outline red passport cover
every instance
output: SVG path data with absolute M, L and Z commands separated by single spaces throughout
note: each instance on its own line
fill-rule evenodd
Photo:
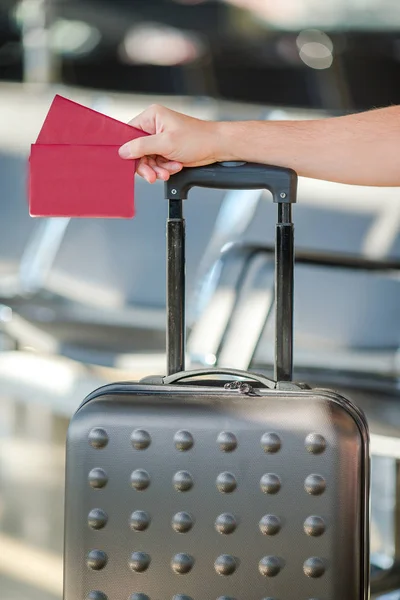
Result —
M 130 218 L 134 217 L 134 176 L 136 169 L 136 161 L 125 161 L 118 156 L 118 148 L 128 141 L 148 134 L 144 132 L 56 94 L 35 144 L 32 144 L 29 165 L 29 205 L 30 215 L 34 217 L 67 217 Z
M 132 163 L 121 159 L 118 155 L 118 146 L 102 146 L 39 144 L 34 144 L 31 149 L 30 200 L 30 211 L 34 216 L 41 217 L 57 216 L 63 217 L 112 218 L 132 218 L 134 214 L 133 189 L 134 174 Z
M 36 141 L 39 144 L 62 144 L 85 145 L 121 145 L 130 140 L 146 135 L 144 132 L 80 104 L 56 94 Z

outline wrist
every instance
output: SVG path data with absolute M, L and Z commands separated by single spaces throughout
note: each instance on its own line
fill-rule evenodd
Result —
M 229 161 L 246 160 L 245 156 L 243 155 L 244 151 L 242 139 L 243 139 L 243 135 L 241 131 L 243 128 L 241 123 L 235 122 L 222 121 L 220 122 L 215 122 L 214 137 L 214 152 L 213 152 L 216 162 Z

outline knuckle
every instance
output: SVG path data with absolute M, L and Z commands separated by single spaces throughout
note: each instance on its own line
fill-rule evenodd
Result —
M 145 151 L 144 138 L 141 137 L 136 139 L 129 142 L 129 145 L 132 155 L 136 155 L 139 157 L 144 154 L 145 154 Z
M 154 113 L 159 114 L 163 112 L 164 108 L 163 106 L 157 103 L 153 103 L 150 107 L 150 110 Z

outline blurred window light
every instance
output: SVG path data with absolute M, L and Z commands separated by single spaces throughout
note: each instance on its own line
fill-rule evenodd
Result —
M 296 42 L 301 60 L 308 66 L 312 68 L 321 70 L 330 68 L 333 63 L 333 53 L 334 47 L 331 39 L 325 32 L 315 29 L 302 31 L 298 36 Z
M 297 38 L 296 43 L 299 49 L 300 50 L 304 44 L 310 43 L 314 42 L 322 44 L 328 48 L 333 53 L 333 42 L 329 36 L 324 32 L 318 29 L 308 29 L 300 32 Z
M 0 305 L 0 321 L 4 323 L 9 322 L 11 322 L 13 316 L 13 312 L 11 308 L 7 306 L 3 305 Z
M 306 65 L 312 68 L 317 69 L 327 69 L 332 65 L 333 61 L 333 56 L 331 51 L 327 47 L 320 43 L 314 42 L 304 44 L 300 51 L 300 57 Z
M 182 31 L 176 28 L 163 25 L 156 23 L 146 23 L 131 29 L 126 35 L 120 50 L 121 59 L 125 62 L 130 62 L 136 64 L 149 64 L 161 66 L 172 66 L 185 64 L 193 62 L 203 56 L 205 51 L 205 47 L 198 36 L 191 32 Z
M 63 55 L 84 55 L 89 53 L 94 50 L 101 40 L 101 35 L 98 29 L 83 21 L 58 19 L 54 22 L 50 29 L 50 43 L 53 51 Z
M 215 355 L 210 353 L 206 355 L 205 360 L 206 365 L 213 366 L 217 365 L 216 364 L 217 359 Z
M 222 0 L 228 4 L 239 7 L 252 13 L 257 18 L 276 28 L 295 31 L 300 28 L 313 26 L 335 30 L 339 28 L 342 30 L 357 29 L 361 30 L 398 29 L 400 22 L 400 2 L 396 0 L 335 0 L 331 2 L 323 2 L 319 0 L 281 0 L 277 1 L 269 0 Z
M 294 28 L 298 27 L 298 23 L 304 21 L 304 13 L 306 10 L 307 2 L 296 0 L 280 0 L 276 2 L 265 0 L 223 0 L 223 2 L 249 12 L 256 18 L 269 24 L 286 29 Z
M 13 7 L 11 11 L 16 23 L 19 27 L 23 27 L 26 23 L 44 27 L 46 20 L 46 15 L 44 1 L 42 0 L 22 0 Z

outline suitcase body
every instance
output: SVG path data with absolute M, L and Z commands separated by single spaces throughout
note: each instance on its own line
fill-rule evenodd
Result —
M 368 542 L 368 476 L 367 430 L 362 416 L 344 399 L 331 392 L 314 390 L 284 391 L 260 390 L 252 397 L 233 390 L 204 387 L 121 384 L 100 389 L 77 412 L 69 429 L 66 491 L 65 600 L 89 598 L 103 600 L 102 592 L 111 600 L 177 599 L 310 600 L 363 600 L 367 598 L 369 564 L 364 564 Z
M 329 390 L 312 389 L 289 382 L 289 377 L 272 382 L 262 376 L 226 370 L 174 374 L 183 359 L 176 347 L 179 336 L 170 313 L 169 342 L 170 376 L 136 383 L 124 382 L 103 387 L 87 397 L 72 419 L 68 430 L 65 511 L 64 600 L 369 600 L 369 454 L 368 429 L 364 416 L 349 400 Z M 170 309 L 183 311 L 179 285 L 171 295 L 178 270 L 169 277 Z M 277 363 L 283 365 L 291 353 L 277 347 Z M 290 319 L 290 311 L 278 311 L 277 319 Z M 279 279 L 284 272 L 278 270 L 277 285 L 280 299 L 286 286 L 279 288 Z M 282 327 L 287 346 L 291 332 Z

